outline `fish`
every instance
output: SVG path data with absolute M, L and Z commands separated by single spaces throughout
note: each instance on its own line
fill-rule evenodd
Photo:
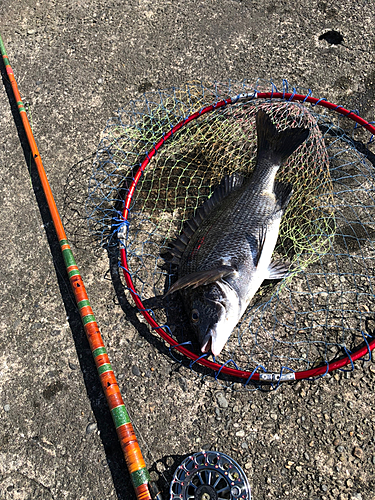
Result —
M 257 145 L 256 161 L 253 173 L 248 179 L 237 173 L 225 176 L 209 198 L 196 211 L 193 218 L 187 222 L 181 234 L 169 245 L 169 262 L 177 267 L 177 280 L 169 289 L 164 297 L 179 291 L 189 318 L 190 323 L 199 340 L 202 353 L 210 353 L 218 357 L 234 329 L 264 280 L 278 280 L 288 275 L 290 264 L 282 261 L 273 261 L 272 256 L 277 241 L 281 219 L 293 194 L 291 183 L 274 180 L 278 169 L 306 140 L 309 134 L 309 128 L 288 128 L 279 132 L 268 114 L 263 110 L 259 110 L 256 115 Z

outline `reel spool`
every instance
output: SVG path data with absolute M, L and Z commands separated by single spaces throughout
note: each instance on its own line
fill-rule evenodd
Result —
M 232 459 L 223 453 L 212 451 L 201 451 L 186 458 L 176 470 L 171 483 L 170 490 L 170 500 L 251 500 L 251 493 L 249 484 L 243 471 L 239 465 Z

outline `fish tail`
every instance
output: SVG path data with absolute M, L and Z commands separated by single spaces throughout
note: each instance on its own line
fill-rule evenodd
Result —
M 275 126 L 272 122 L 268 114 L 263 110 L 259 110 L 256 115 L 257 137 L 258 142 L 257 155 L 257 160 L 264 159 L 271 161 L 273 165 L 282 165 L 287 159 L 307 138 L 309 134 L 309 129 L 305 128 L 288 128 L 282 131 L 278 132 Z

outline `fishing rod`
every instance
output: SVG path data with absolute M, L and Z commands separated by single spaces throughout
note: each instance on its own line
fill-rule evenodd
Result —
M 146 466 L 132 425 L 123 400 L 97 323 L 94 316 L 85 288 L 66 235 L 46 174 L 31 128 L 5 48 L 1 35 L 0 36 L 0 48 L 8 78 L 12 88 L 22 122 L 48 205 L 62 253 L 66 269 L 83 325 L 95 363 L 99 377 L 112 417 L 134 488 L 137 500 L 161 500 L 161 496 L 155 489 L 154 484 L 150 482 L 150 476 Z
M 9 81 L 12 87 L 13 93 L 43 189 L 62 253 L 66 269 L 83 325 L 95 363 L 100 381 L 109 407 L 135 492 L 137 500 L 163 500 L 158 487 L 151 479 L 140 449 L 136 436 L 123 400 L 97 323 L 81 276 L 68 241 L 31 128 L 27 115 L 1 35 L 0 36 L 0 49 Z M 231 458 L 223 453 L 215 451 L 200 451 L 189 456 L 177 467 L 170 485 L 170 500 L 251 500 L 250 486 L 242 468 Z

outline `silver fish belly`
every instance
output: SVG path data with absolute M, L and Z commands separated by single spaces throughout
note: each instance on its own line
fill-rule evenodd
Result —
M 171 245 L 171 262 L 178 266 L 178 278 L 166 295 L 180 290 L 193 328 L 198 336 L 202 352 L 212 352 L 213 356 L 218 356 L 264 279 L 281 279 L 288 271 L 288 265 L 271 261 L 278 236 L 281 219 L 292 194 L 292 189 L 289 184 L 275 181 L 277 171 L 281 165 L 306 139 L 309 133 L 307 129 L 293 128 L 278 132 L 265 111 L 258 111 L 256 117 L 258 144 L 256 165 L 252 177 L 248 180 L 237 174 L 225 177 L 213 194 L 197 211 L 194 217 L 187 224 L 182 233 Z

